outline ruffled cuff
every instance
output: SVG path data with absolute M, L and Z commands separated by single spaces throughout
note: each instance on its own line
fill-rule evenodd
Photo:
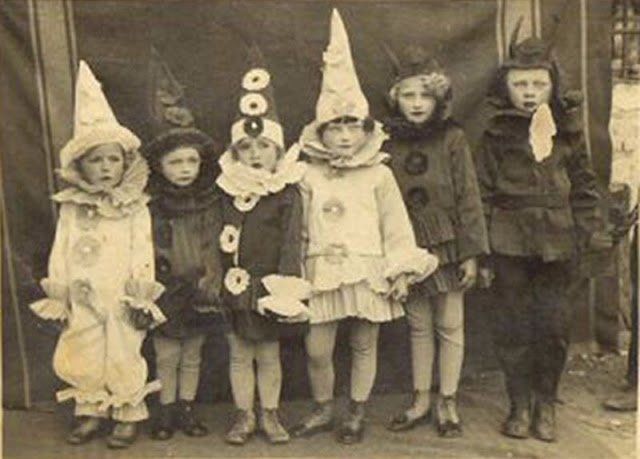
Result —
M 389 280 L 393 280 L 402 274 L 407 274 L 411 284 L 421 281 L 435 272 L 438 267 L 439 262 L 438 257 L 423 249 L 416 248 L 416 249 L 405 251 L 392 258 L 384 272 L 384 277 Z
M 68 301 L 68 288 L 64 285 L 52 281 L 48 278 L 41 280 L 41 285 L 48 297 L 35 302 L 30 305 L 30 309 L 37 315 L 43 319 L 48 320 L 64 320 L 68 319 L 69 313 L 69 309 L 67 305 Z
M 150 328 L 154 328 L 168 320 L 159 307 L 154 303 L 164 291 L 164 287 L 161 284 L 154 281 L 145 281 L 134 279 L 130 279 L 125 286 L 125 296 L 121 299 L 121 303 L 126 307 L 133 309 L 140 310 L 151 315 L 153 322 Z
M 303 321 L 308 320 L 309 316 L 308 308 L 302 301 L 308 299 L 311 295 L 311 284 L 305 280 L 298 277 L 274 274 L 263 277 L 262 282 L 269 295 L 259 299 L 257 303 L 257 309 L 259 313 L 264 314 L 269 311 L 285 318 L 294 318 L 298 321 Z
M 56 392 L 56 398 L 58 402 L 62 402 L 73 399 L 78 403 L 84 403 L 99 404 L 98 411 L 106 411 L 110 408 L 119 408 L 125 405 L 135 406 L 141 403 L 148 394 L 161 390 L 161 384 L 158 379 L 147 384 L 133 394 L 129 394 L 125 396 L 121 395 L 113 395 L 105 390 L 87 391 L 73 387 Z

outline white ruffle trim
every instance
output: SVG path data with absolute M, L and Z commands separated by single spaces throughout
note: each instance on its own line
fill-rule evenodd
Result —
M 125 296 L 120 300 L 123 306 L 134 309 L 141 310 L 151 315 L 154 322 L 151 327 L 153 328 L 167 321 L 167 319 L 159 307 L 154 303 L 164 291 L 164 287 L 160 283 L 153 281 L 144 281 L 136 279 L 129 279 L 125 286 Z
M 390 284 L 384 276 L 385 261 L 383 256 L 359 256 L 355 255 L 339 257 L 324 256 L 320 255 L 307 258 L 305 265 L 307 277 L 312 285 L 314 293 L 336 290 L 343 286 L 352 285 L 365 281 L 371 290 L 380 294 L 389 292 Z
M 408 250 L 402 253 L 398 254 L 389 261 L 388 265 L 384 271 L 384 278 L 392 280 L 402 274 L 409 274 L 409 283 L 415 283 L 424 279 L 435 272 L 438 267 L 439 261 L 438 257 L 430 253 L 426 250 L 417 248 L 412 250 Z
M 103 389 L 90 392 L 77 388 L 69 388 L 56 392 L 56 398 L 58 402 L 62 402 L 73 399 L 78 403 L 100 403 L 99 410 L 104 412 L 110 408 L 119 408 L 125 405 L 135 406 L 140 404 L 148 394 L 161 390 L 161 384 L 158 379 L 147 384 L 135 393 L 124 396 L 120 395 L 110 394 L 107 390 Z
M 280 316 L 284 317 L 283 321 L 292 322 L 303 322 L 309 319 L 309 312 L 307 306 L 301 301 L 308 299 L 311 295 L 312 288 L 310 283 L 296 276 L 288 276 L 274 274 L 263 277 L 262 282 L 270 295 L 258 299 L 257 308 L 259 313 L 264 314 L 268 310 Z
M 241 163 L 234 158 L 232 153 L 229 149 L 220 157 L 219 164 L 222 171 L 215 182 L 230 196 L 243 198 L 264 196 L 281 191 L 288 184 L 293 184 L 299 182 L 306 172 L 306 164 L 298 160 L 298 151 L 288 151 L 278 163 L 275 172 L 254 169 Z M 248 211 L 245 209 L 238 209 L 242 211 Z
M 41 285 L 48 297 L 31 303 L 30 308 L 35 314 L 44 319 L 49 320 L 63 320 L 67 319 L 70 311 L 67 305 L 68 299 L 68 288 L 64 285 L 52 281 L 48 278 L 41 280 Z

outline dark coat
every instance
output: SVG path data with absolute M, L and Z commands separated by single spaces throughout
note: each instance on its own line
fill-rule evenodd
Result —
M 599 196 L 596 190 L 596 179 L 586 149 L 583 131 L 569 120 L 556 120 L 558 131 L 553 140 L 552 154 L 540 162 L 536 161 L 529 143 L 529 128 L 532 115 L 513 109 L 502 109 L 495 114 L 482 138 L 477 157 L 478 176 L 489 230 L 491 251 L 504 255 L 541 257 L 544 261 L 565 260 L 572 258 L 577 252 L 580 241 L 602 226 L 602 219 L 598 208 Z
M 302 277 L 302 199 L 296 186 L 288 185 L 279 192 L 262 197 L 251 211 L 241 212 L 233 206 L 233 197 L 225 194 L 223 198 L 223 225 L 231 225 L 240 230 L 240 237 L 238 251 L 238 266 L 250 274 L 250 285 L 241 295 L 234 295 L 223 286 L 222 291 L 223 304 L 229 311 L 230 324 L 233 332 L 246 339 L 257 340 L 274 340 L 280 337 L 304 333 L 309 325 L 305 324 L 284 324 L 256 312 L 258 298 L 269 295 L 261 282 L 262 278 L 271 274 L 277 274 Z M 232 254 L 223 254 L 223 263 L 225 272 L 234 265 Z
M 165 291 L 159 299 L 158 304 L 168 320 L 155 331 L 168 337 L 180 338 L 206 332 L 216 319 L 216 314 L 199 312 L 196 308 L 216 306 L 219 302 L 218 298 L 222 281 L 222 268 L 218 242 L 222 225 L 221 196 L 210 188 L 195 194 L 187 192 L 155 195 L 149 205 L 152 217 L 156 271 L 156 279 L 165 286 Z M 206 287 L 204 291 L 198 290 L 198 283 L 202 278 Z
M 452 121 L 446 120 L 421 127 L 402 125 L 398 121 L 390 126 L 391 138 L 383 146 L 383 150 L 391 155 L 390 165 L 403 195 L 419 246 L 426 248 L 439 257 L 440 266 L 437 272 L 422 283 L 422 290 L 427 294 L 443 293 L 459 288 L 458 266 L 461 261 L 488 253 L 488 239 L 474 164 L 464 132 Z

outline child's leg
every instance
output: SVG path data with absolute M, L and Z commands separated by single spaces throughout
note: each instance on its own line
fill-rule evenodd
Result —
M 323 403 L 332 400 L 334 388 L 335 378 L 333 362 L 333 355 L 338 325 L 338 321 L 316 324 L 312 324 L 305 340 L 307 356 L 307 365 L 312 394 L 315 401 L 319 403 Z
M 412 295 L 406 305 L 405 309 L 410 330 L 411 355 L 412 365 L 413 387 L 416 392 L 428 393 L 431 390 L 433 366 L 435 351 L 434 339 L 433 308 L 429 297 L 423 296 Z
M 454 395 L 457 391 L 464 355 L 464 333 L 463 329 L 464 315 L 464 295 L 462 291 L 453 291 L 436 297 L 435 326 L 439 344 L 439 361 L 440 393 L 444 396 Z
M 186 338 L 182 340 L 181 356 L 180 361 L 180 370 L 179 389 L 180 399 L 191 402 L 195 399 L 199 381 L 200 368 L 201 362 L 201 350 L 206 337 L 203 333 L 195 336 Z
M 255 346 L 253 342 L 244 339 L 236 334 L 230 333 L 227 337 L 230 349 L 230 378 L 234 402 L 237 408 L 244 411 L 248 411 L 253 409 L 255 388 L 254 362 L 255 356 Z
M 158 377 L 162 385 L 160 393 L 160 403 L 163 405 L 168 405 L 176 402 L 177 380 L 177 374 L 180 363 L 181 341 L 178 339 L 168 338 L 158 334 L 153 335 L 153 341 L 156 357 L 156 369 Z
M 147 394 L 160 388 L 158 381 L 147 384 L 147 364 L 141 353 L 142 341 L 146 335 L 145 331 L 137 330 L 120 313 L 120 309 L 114 308 L 108 317 L 106 325 L 107 341 L 106 376 L 106 384 L 112 395 L 113 401 L 112 418 L 120 423 L 135 423 L 148 418 L 148 412 L 144 399 Z
M 505 374 L 507 388 L 511 401 L 528 406 L 530 397 L 533 357 L 531 347 L 532 335 L 531 311 L 533 307 L 533 295 L 527 266 L 531 259 L 527 258 L 494 255 L 496 301 L 492 309 L 493 336 L 496 353 Z
M 379 324 L 363 320 L 357 320 L 351 325 L 350 336 L 350 345 L 352 353 L 351 386 L 350 392 L 352 400 L 356 402 L 363 402 L 367 401 L 371 392 L 376 375 L 377 363 L 377 346 L 378 340 Z
M 282 380 L 282 374 L 280 358 L 280 348 L 279 341 L 263 341 L 256 344 L 257 378 L 257 383 L 260 397 L 261 407 L 267 410 L 278 409 Z
M 535 308 L 533 312 L 534 333 L 533 356 L 534 361 L 533 386 L 535 393 L 535 401 L 532 426 L 532 431 L 537 438 L 546 441 L 555 441 L 555 403 L 558 387 L 565 365 L 569 344 L 569 320 L 570 316 L 569 305 L 566 289 L 570 279 L 570 272 L 568 263 L 562 262 L 540 263 L 532 282 L 535 296 Z

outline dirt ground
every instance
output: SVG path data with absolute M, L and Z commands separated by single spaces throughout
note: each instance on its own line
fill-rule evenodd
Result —
M 212 434 L 200 439 L 190 439 L 178 433 L 170 442 L 157 442 L 150 440 L 145 429 L 134 446 L 127 451 L 115 452 L 107 450 L 101 438 L 87 445 L 76 447 L 65 445 L 64 438 L 69 420 L 69 409 L 58 409 L 54 412 L 5 411 L 3 429 L 3 458 L 74 458 L 239 457 L 404 457 L 457 458 L 588 459 L 635 458 L 636 417 L 634 413 L 614 413 L 603 410 L 601 404 L 611 391 L 623 383 L 626 357 L 618 355 L 575 354 L 569 361 L 560 392 L 561 402 L 558 406 L 559 441 L 551 445 L 534 439 L 516 440 L 505 438 L 497 432 L 506 411 L 506 404 L 500 372 L 479 372 L 464 378 L 460 393 L 460 409 L 464 422 L 465 436 L 460 439 L 440 439 L 432 426 L 421 426 L 407 433 L 390 433 L 384 426 L 389 416 L 407 401 L 407 396 L 398 394 L 374 396 L 369 409 L 367 434 L 364 443 L 349 447 L 338 445 L 330 434 L 321 434 L 311 439 L 297 440 L 282 446 L 269 446 L 263 438 L 254 438 L 246 447 L 233 447 L 225 444 L 222 438 L 233 410 L 230 404 L 199 405 L 198 409 L 210 427 Z M 283 402 L 282 416 L 287 424 L 292 424 L 305 414 L 308 407 L 307 401 Z

